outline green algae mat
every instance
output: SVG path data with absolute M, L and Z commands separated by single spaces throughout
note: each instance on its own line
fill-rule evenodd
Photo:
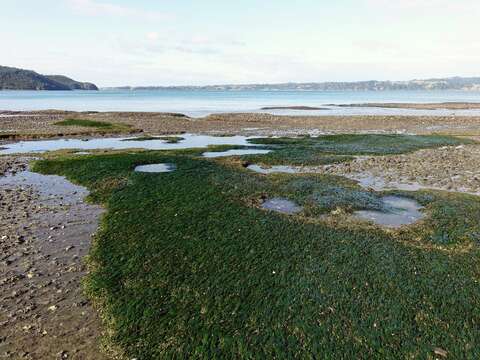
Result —
M 104 204 L 107 210 L 88 259 L 90 273 L 85 281 L 85 290 L 103 316 L 109 346 L 126 358 L 149 359 L 435 359 L 446 355 L 453 359 L 475 359 L 480 357 L 480 251 L 480 200 L 476 196 L 428 191 L 395 194 L 413 198 L 424 206 L 425 218 L 416 224 L 393 231 L 365 223 L 349 221 L 349 213 L 356 209 L 379 209 L 378 198 L 386 194 L 366 191 L 348 179 L 323 175 L 277 174 L 265 176 L 251 172 L 233 161 L 202 159 L 200 150 L 183 150 L 178 152 L 155 151 L 70 157 L 64 155 L 37 162 L 33 170 L 46 174 L 59 174 L 91 190 L 90 201 Z M 461 140 L 445 137 L 431 137 L 363 135 L 313 138 L 254 140 L 272 147 L 272 154 L 248 157 L 267 163 L 324 163 L 349 160 L 351 155 L 400 153 L 428 147 L 460 144 Z M 259 205 L 264 198 L 281 197 L 297 202 L 305 210 L 295 215 L 285 215 L 262 210 Z M 136 166 L 157 163 L 174 163 L 177 169 L 171 173 L 145 174 L 133 172 Z

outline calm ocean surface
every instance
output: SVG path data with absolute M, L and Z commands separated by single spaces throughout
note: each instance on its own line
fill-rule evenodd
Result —
M 214 113 L 233 112 L 266 112 L 259 109 L 269 106 L 307 106 L 320 107 L 329 104 L 348 104 L 372 102 L 386 103 L 391 102 L 414 102 L 418 103 L 433 102 L 480 102 L 480 92 L 446 91 L 387 91 L 379 92 L 365 91 L 361 92 L 345 91 L 326 92 L 314 91 L 220 91 L 140 90 L 136 91 L 122 90 L 104 90 L 98 92 L 76 91 L 0 91 L 0 110 L 32 110 L 53 109 L 83 111 L 139 111 L 178 112 L 195 117 L 199 117 Z M 267 112 L 283 115 L 291 114 L 302 115 L 363 115 L 370 114 L 389 115 L 480 115 L 480 110 L 464 110 L 460 111 L 444 110 L 418 110 L 367 108 L 349 108 L 329 107 L 329 110 L 315 111 L 277 110 Z

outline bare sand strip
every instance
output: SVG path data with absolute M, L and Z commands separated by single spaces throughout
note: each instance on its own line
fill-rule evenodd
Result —
M 100 207 L 85 203 L 83 199 L 89 193 L 83 188 L 72 184 L 59 176 L 46 176 L 25 171 L 26 159 L 0 157 L 0 169 L 5 176 L 0 175 L 0 274 L 0 358 L 24 359 L 103 359 L 100 349 L 100 319 L 82 293 L 81 280 L 86 273 L 84 258 L 90 248 L 91 236 L 97 229 L 99 217 L 103 211 Z

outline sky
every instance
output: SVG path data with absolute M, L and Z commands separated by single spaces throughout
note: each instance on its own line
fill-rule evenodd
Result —
M 44 74 L 65 74 L 77 80 L 95 82 L 98 86 L 147 85 L 199 85 L 214 84 L 383 80 L 406 80 L 420 78 L 459 76 L 480 76 L 480 0 L 236 0 L 23 0 L 0 0 L 0 65 L 28 68 Z

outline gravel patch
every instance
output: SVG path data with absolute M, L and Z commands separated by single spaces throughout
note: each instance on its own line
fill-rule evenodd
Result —
M 0 156 L 0 176 L 7 174 L 14 174 L 20 171 L 22 171 L 26 169 L 28 161 L 32 159 L 24 157 L 6 156 Z
M 480 145 L 463 145 L 455 147 L 445 147 L 434 149 L 426 149 L 407 154 L 388 156 L 359 157 L 351 162 L 329 165 L 316 168 L 316 171 L 334 175 L 341 175 L 359 181 L 366 186 L 378 190 L 387 189 L 418 190 L 422 188 L 430 188 L 442 190 L 480 194 Z

